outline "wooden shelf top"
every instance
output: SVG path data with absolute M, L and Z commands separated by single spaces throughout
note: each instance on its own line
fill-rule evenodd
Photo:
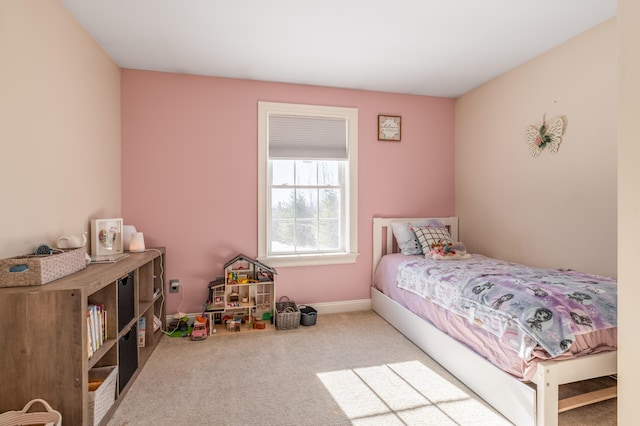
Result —
M 90 294 L 115 281 L 129 272 L 138 268 L 150 261 L 165 253 L 165 247 L 156 248 L 139 253 L 129 253 L 129 256 L 114 263 L 91 263 L 84 269 L 46 284 L 37 286 L 17 287 L 10 287 L 0 288 L 0 294 L 4 293 L 33 292 L 84 289 Z

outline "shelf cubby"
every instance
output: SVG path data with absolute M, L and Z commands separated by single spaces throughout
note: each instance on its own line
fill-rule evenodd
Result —
M 89 425 L 88 389 L 89 371 L 95 368 L 117 366 L 119 384 L 113 404 L 99 424 L 106 424 L 163 336 L 162 331 L 153 332 L 154 317 L 165 319 L 163 299 L 164 279 L 164 248 L 137 253 L 130 253 L 128 257 L 111 264 L 89 264 L 85 269 L 42 286 L 0 288 L 0 323 L 4 327 L 0 337 L 0 384 L 0 413 L 23 406 L 33 398 L 42 398 L 62 414 L 65 425 Z M 91 305 L 99 305 L 106 313 L 106 338 L 94 352 L 89 350 L 91 339 L 87 311 Z M 146 318 L 145 347 L 139 347 L 138 330 L 140 318 Z

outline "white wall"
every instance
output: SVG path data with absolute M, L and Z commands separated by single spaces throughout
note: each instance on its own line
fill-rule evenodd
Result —
M 640 40 L 640 3 L 635 0 L 619 0 L 618 5 L 619 92 L 618 115 L 618 218 L 619 230 L 618 234 L 619 270 L 619 320 L 618 335 L 619 345 L 618 358 L 619 376 L 618 425 L 638 425 L 638 384 L 640 380 L 640 341 L 637 330 L 638 316 L 640 309 L 640 273 L 638 266 L 640 255 L 640 146 L 638 134 L 638 117 L 640 117 L 640 57 L 637 40 Z
M 0 207 L 0 258 L 30 253 L 38 244 L 45 243 L 52 245 L 59 236 L 80 233 L 89 229 L 89 218 L 120 216 L 120 69 L 57 0 L 1 0 L 0 5 L 0 117 Z
M 460 217 L 460 236 L 471 251 L 537 266 L 570 268 L 615 277 L 617 273 L 616 142 L 616 101 L 617 87 L 616 22 L 614 18 L 582 34 L 459 98 L 456 103 L 456 214 Z M 526 126 L 540 123 L 545 113 L 548 119 L 565 114 L 568 123 L 560 150 L 554 155 L 547 148 L 537 159 L 531 156 L 524 137 Z

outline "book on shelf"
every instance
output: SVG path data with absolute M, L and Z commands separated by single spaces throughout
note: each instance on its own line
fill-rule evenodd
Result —
M 89 355 L 91 356 L 97 349 L 96 350 L 95 339 L 95 329 L 93 325 L 94 319 L 92 314 L 92 310 L 88 307 L 87 312 L 87 322 L 89 342 Z
M 98 342 L 101 347 L 104 343 L 105 338 L 104 331 L 104 304 L 96 304 L 94 310 L 95 308 L 97 319 L 97 326 Z
M 138 346 L 142 348 L 146 346 L 146 318 L 144 317 L 140 317 L 138 321 Z
M 103 304 L 91 304 L 87 306 L 86 319 L 87 317 L 87 336 L 88 340 L 87 349 L 89 358 L 103 345 L 107 335 L 106 316 L 107 314 Z
M 87 320 L 87 350 L 88 358 L 92 358 L 91 357 L 93 353 L 92 349 L 91 336 L 91 331 L 90 333 L 91 328 L 91 324 L 89 312 L 87 310 L 86 322 Z

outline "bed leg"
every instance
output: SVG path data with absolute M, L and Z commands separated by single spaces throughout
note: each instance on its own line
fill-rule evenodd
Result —
M 537 394 L 536 399 L 536 426 L 558 426 L 558 401 L 559 395 L 558 372 L 554 365 L 538 365 L 536 373 Z

